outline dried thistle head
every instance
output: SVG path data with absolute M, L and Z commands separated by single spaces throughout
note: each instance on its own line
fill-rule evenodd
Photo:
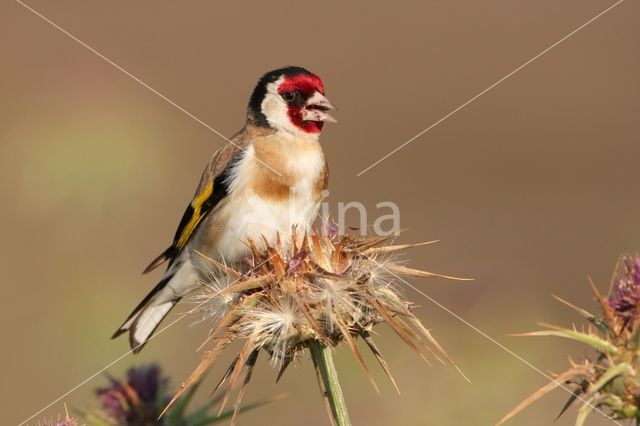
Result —
M 199 365 L 184 383 L 174 399 L 178 397 L 212 365 L 218 356 L 232 341 L 241 340 L 245 343 L 216 389 L 228 382 L 222 405 L 226 404 L 230 391 L 245 370 L 245 377 L 235 405 L 236 411 L 244 394 L 259 352 L 268 354 L 280 377 L 289 364 L 314 342 L 330 347 L 347 344 L 369 378 L 375 384 L 355 342 L 358 336 L 365 341 L 394 385 L 389 369 L 371 337 L 372 327 L 385 321 L 421 357 L 428 362 L 423 351 L 431 354 L 440 362 L 453 362 L 440 345 L 414 315 L 411 304 L 396 285 L 398 277 L 431 277 L 454 278 L 406 267 L 398 260 L 397 253 L 408 248 L 430 243 L 407 245 L 389 245 L 389 237 L 355 237 L 339 234 L 333 229 L 326 226 L 309 234 L 299 235 L 294 231 L 290 241 L 278 241 L 272 245 L 265 240 L 258 243 L 249 240 L 252 255 L 248 262 L 252 267 L 248 269 L 242 265 L 224 265 L 199 253 L 192 253 L 198 263 L 207 262 L 214 268 L 224 272 L 225 278 L 205 283 L 205 291 L 196 298 L 203 311 L 215 318 L 215 326 L 202 347 L 209 346 Z
M 537 391 L 510 411 L 498 424 L 502 424 L 544 395 L 560 385 L 572 391 L 572 396 L 560 413 L 564 413 L 574 401 L 580 400 L 581 404 L 575 424 L 581 426 L 592 412 L 597 411 L 615 420 L 634 420 L 640 423 L 640 344 L 640 255 L 622 255 L 616 266 L 608 297 L 602 296 L 592 282 L 592 287 L 601 312 L 595 315 L 560 298 L 555 297 L 561 302 L 575 310 L 590 322 L 582 331 L 543 324 L 546 330 L 521 334 L 528 336 L 558 336 L 578 341 L 591 347 L 595 352 L 592 358 L 588 358 L 579 363 L 570 360 L 570 368 L 564 372 L 556 375 L 553 381 Z

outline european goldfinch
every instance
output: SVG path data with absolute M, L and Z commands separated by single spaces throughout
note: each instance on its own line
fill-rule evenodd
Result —
M 202 254 L 223 262 L 239 262 L 249 253 L 247 240 L 261 241 L 263 237 L 272 244 L 278 234 L 285 239 L 294 226 L 297 230 L 308 230 L 316 218 L 328 180 L 328 170 L 324 154 L 318 140 L 325 121 L 336 122 L 326 111 L 335 109 L 325 96 L 323 82 L 319 77 L 303 68 L 291 66 L 269 72 L 258 81 L 249 101 L 245 126 L 215 153 L 205 169 L 192 201 L 186 209 L 171 245 L 144 270 L 145 274 L 167 261 L 169 266 L 160 281 L 133 311 L 113 337 L 129 332 L 131 348 L 137 353 L 151 336 L 162 320 L 182 297 L 200 287 L 204 277 L 194 253 Z

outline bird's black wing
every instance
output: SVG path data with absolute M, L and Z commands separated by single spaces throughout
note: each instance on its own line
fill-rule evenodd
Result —
M 242 143 L 242 138 L 234 137 L 241 143 L 229 142 L 222 146 L 214 155 L 205 169 L 193 199 L 186 209 L 179 224 L 171 246 L 149 264 L 143 273 L 147 273 L 169 260 L 170 267 L 188 242 L 201 222 L 214 208 L 218 203 L 228 195 L 229 183 L 229 175 L 234 165 L 240 158 L 246 143 Z

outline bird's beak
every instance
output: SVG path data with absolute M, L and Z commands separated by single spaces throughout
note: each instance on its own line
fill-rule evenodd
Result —
M 317 91 L 307 100 L 307 101 L 304 107 L 302 117 L 303 120 L 307 121 L 330 122 L 337 123 L 337 120 L 327 113 L 328 110 L 337 110 L 329 101 L 326 97 Z

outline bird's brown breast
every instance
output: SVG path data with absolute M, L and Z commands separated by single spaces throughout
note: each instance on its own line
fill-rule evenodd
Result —
M 252 190 L 262 198 L 274 201 L 286 202 L 299 185 L 309 185 L 309 195 L 312 201 L 320 199 L 328 183 L 328 169 L 324 154 L 318 142 L 310 140 L 295 140 L 274 136 L 256 139 L 253 143 L 253 154 L 258 161 L 254 161 L 250 171 L 253 175 L 250 180 Z

